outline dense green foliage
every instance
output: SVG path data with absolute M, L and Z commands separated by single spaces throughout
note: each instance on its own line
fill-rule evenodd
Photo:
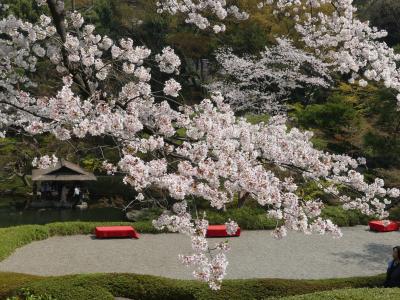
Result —
M 320 100 L 315 103 L 304 105 L 298 103 L 293 105 L 291 113 L 293 125 L 299 126 L 304 129 L 311 130 L 315 133 L 314 142 L 318 148 L 336 153 L 346 153 L 356 157 L 366 157 L 367 161 L 366 173 L 383 178 L 389 186 L 400 186 L 400 159 L 400 116 L 396 108 L 396 101 L 394 93 L 390 90 L 378 85 L 369 85 L 363 88 L 340 82 L 336 88 L 320 96 Z
M 235 220 L 243 230 L 268 230 L 275 229 L 276 225 L 276 220 L 268 218 L 266 214 L 262 208 L 243 207 L 243 208 L 230 209 L 224 212 L 207 211 L 207 217 L 211 225 L 212 224 L 220 224 L 224 223 L 229 219 Z M 371 218 L 361 214 L 360 212 L 354 211 L 346 211 L 340 206 L 328 206 L 323 209 L 322 217 L 331 219 L 336 224 L 342 227 L 360 225 L 367 225 Z
M 313 280 L 260 279 L 236 280 L 225 280 L 220 291 L 211 291 L 206 284 L 190 280 L 178 280 L 146 275 L 126 274 L 98 274 L 72 275 L 56 277 L 28 277 L 23 275 L 8 273 L 0 273 L 0 282 L 12 281 L 13 278 L 25 278 L 18 286 L 26 288 L 35 294 L 52 296 L 58 300 L 80 300 L 95 299 L 100 300 L 111 299 L 116 296 L 139 300 L 178 299 L 203 300 L 214 299 L 218 300 L 227 299 L 265 299 L 295 295 L 299 295 L 322 291 L 341 289 L 345 292 L 350 288 L 362 288 L 381 287 L 384 279 L 383 275 L 367 277 L 358 277 L 339 279 Z M 0 296 L 15 293 L 18 285 L 14 284 L 12 288 L 0 290 Z
M 368 299 L 381 300 L 400 299 L 400 289 L 395 288 L 391 289 L 373 288 L 360 288 L 358 289 L 348 289 L 328 291 L 314 293 L 310 294 L 285 297 L 278 299 L 285 300 L 319 300 L 324 299 L 347 300 L 363 300 Z
M 267 216 L 263 209 L 259 208 L 244 207 L 242 208 L 230 209 L 225 212 L 209 211 L 207 213 L 207 218 L 211 224 L 222 224 L 228 221 L 229 218 L 236 221 L 242 229 L 251 230 L 274 229 L 276 225 L 276 221 L 267 217 Z
M 362 225 L 367 225 L 369 221 L 374 218 L 366 216 L 357 211 L 351 210 L 345 210 L 340 206 L 326 206 L 321 213 L 321 217 L 325 218 L 330 219 L 336 224 L 341 227 L 349 226 Z
M 10 7 L 10 9 L 17 17 L 25 19 L 31 22 L 34 22 L 38 20 L 41 14 L 43 14 L 48 9 L 45 7 L 39 7 L 36 2 L 37 1 L 25 0 L 2 0 L 1 3 L 4 4 L 8 4 Z M 2 13 L 0 10 L 0 17 Z
M 42 294 L 38 295 L 33 293 L 28 289 L 24 288 L 20 288 L 22 289 L 18 290 L 18 294 L 9 298 L 6 299 L 9 300 L 57 300 L 57 299 L 47 294 Z
M 390 46 L 394 46 L 400 43 L 400 32 L 399 30 L 400 24 L 399 20 L 400 16 L 400 2 L 397 0 L 363 0 L 364 4 L 360 2 L 361 11 L 361 15 L 366 19 L 370 20 L 371 24 L 379 28 L 384 29 L 388 32 L 388 36 L 384 39 Z
M 18 289 L 22 287 L 28 283 L 41 278 L 42 277 L 37 276 L 24 274 L 14 273 L 7 272 L 5 273 L 0 272 L 0 299 L 4 299 L 5 296 L 9 295 L 11 291 Z

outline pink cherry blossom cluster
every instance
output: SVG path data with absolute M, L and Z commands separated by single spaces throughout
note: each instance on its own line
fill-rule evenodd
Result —
M 186 18 L 185 21 L 189 24 L 193 24 L 199 28 L 204 30 L 212 26 L 212 30 L 216 33 L 224 32 L 226 28 L 224 24 L 219 22 L 226 19 L 229 15 L 238 20 L 246 20 L 249 16 L 247 12 L 240 11 L 238 7 L 234 5 L 228 6 L 225 0 L 159 0 L 157 3 L 159 13 L 167 12 L 172 15 L 180 14 L 184 14 Z M 208 18 L 210 15 L 217 18 L 218 21 L 214 22 Z
M 62 140 L 70 139 L 72 135 L 82 138 L 88 134 L 96 136 L 104 134 L 115 134 L 119 131 L 118 136 L 127 139 L 133 139 L 137 133 L 143 129 L 143 122 L 154 123 L 154 116 L 160 115 L 158 128 L 162 128 L 164 133 L 174 133 L 173 129 L 164 115 L 165 105 L 153 105 L 154 100 L 149 82 L 151 78 L 150 69 L 143 67 L 144 60 L 150 59 L 151 51 L 143 46 L 135 46 L 132 39 L 122 39 L 117 43 L 106 36 L 95 34 L 93 25 L 86 25 L 81 15 L 73 11 L 62 24 L 65 36 L 56 35 L 56 28 L 50 24 L 51 18 L 41 15 L 39 23 L 34 25 L 17 19 L 11 15 L 0 21 L 0 31 L 6 38 L 0 41 L 4 55 L 0 56 L 1 64 L 6 67 L 0 69 L 0 85 L 2 89 L 0 95 L 0 128 L 16 124 L 22 127 L 32 134 L 50 132 Z M 30 78 L 30 73 L 34 72 L 38 59 L 50 61 L 63 78 L 63 88 L 53 97 L 31 97 L 29 88 L 36 85 Z M 158 63 L 162 72 L 179 74 L 180 60 L 168 46 L 155 59 Z M 121 73 L 125 75 L 125 80 L 116 82 L 123 85 L 118 95 L 111 93 L 104 82 L 107 77 L 109 83 L 116 78 L 121 78 Z M 172 79 L 165 82 L 165 94 L 176 97 L 181 88 L 179 83 Z M 77 85 L 85 97 L 72 93 L 72 85 Z M 25 73 L 17 72 L 20 68 L 25 69 Z M 148 112 L 139 116 L 140 111 Z M 124 109 L 115 110 L 115 106 Z
M 366 86 L 370 80 L 383 82 L 386 87 L 394 89 L 400 93 L 400 75 L 399 69 L 396 64 L 400 59 L 400 55 L 396 54 L 393 49 L 389 47 L 383 42 L 379 42 L 379 39 L 387 35 L 387 32 L 369 26 L 369 22 L 362 22 L 356 18 L 356 9 L 350 0 L 323 1 L 335 6 L 335 11 L 331 14 L 324 14 L 320 12 L 317 14 L 307 13 L 305 22 L 297 24 L 296 29 L 302 35 L 302 39 L 307 46 L 316 50 L 316 55 L 325 60 L 333 61 L 335 69 L 341 73 L 352 75 L 349 82 L 354 83 L 357 79 L 360 86 Z M 400 102 L 400 94 L 398 98 Z
M 102 166 L 105 171 L 106 171 L 108 175 L 114 175 L 117 171 L 117 167 L 111 163 L 109 163 L 106 159 L 104 162 L 103 160 Z
M 165 82 L 165 86 L 163 90 L 164 94 L 167 95 L 174 97 L 178 97 L 178 93 L 181 89 L 181 87 L 180 83 L 179 83 L 172 78 L 172 79 L 169 80 Z
M 370 26 L 368 22 L 361 22 L 356 15 L 357 9 L 353 4 L 353 0 L 310 0 L 306 1 L 278 0 L 267 0 L 260 3 L 260 8 L 266 5 L 273 6 L 275 14 L 293 18 L 296 22 L 295 28 L 306 46 L 313 50 L 314 55 L 323 61 L 332 63 L 332 70 L 351 76 L 349 83 L 357 83 L 364 88 L 370 81 L 383 82 L 386 87 L 395 89 L 399 93 L 397 97 L 400 106 L 400 72 L 397 66 L 400 56 L 384 43 L 378 40 L 385 36 L 387 32 Z
M 153 225 L 160 230 L 166 228 L 173 232 L 179 232 L 190 236 L 193 253 L 189 255 L 179 255 L 180 261 L 186 266 L 195 268 L 193 274 L 195 278 L 208 283 L 210 287 L 215 290 L 220 288 L 222 280 L 226 274 L 228 263 L 225 253 L 230 250 L 230 248 L 227 241 L 218 243 L 214 247 L 210 247 L 209 243 L 205 237 L 208 225 L 208 221 L 204 219 L 200 219 L 192 220 L 191 216 L 187 211 L 187 202 L 184 201 L 173 204 L 172 212 L 166 211 L 157 219 L 153 221 Z M 238 225 L 232 221 L 229 224 L 230 234 L 235 234 Z
M 237 223 L 236 222 L 229 219 L 229 221 L 225 223 L 226 229 L 227 234 L 230 235 L 235 235 L 239 227 Z
M 53 154 L 52 156 L 44 155 L 46 156 L 36 157 L 34 158 L 32 162 L 32 166 L 41 169 L 47 169 L 56 166 L 56 165 L 58 162 L 58 158 Z
M 32 100 L 27 92 L 22 91 L 21 89 L 28 89 L 36 85 L 26 74 L 18 70 L 26 70 L 29 72 L 36 72 L 37 54 L 42 55 L 44 50 L 40 45 L 47 39 L 51 38 L 56 32 L 55 27 L 51 25 L 51 19 L 46 16 L 41 16 L 38 24 L 32 24 L 18 19 L 12 15 L 10 15 L 0 20 L 0 32 L 5 38 L 0 38 L 0 66 L 1 64 L 0 73 L 0 126 L 5 128 L 16 123 L 21 124 L 24 114 L 21 110 L 15 109 L 15 106 L 23 108 L 29 106 Z M 15 88 L 17 85 L 20 89 Z
M 235 111 L 262 111 L 277 114 L 275 113 L 285 111 L 282 102 L 287 100 L 291 92 L 299 88 L 326 88 L 332 80 L 329 68 L 330 64 L 324 62 L 313 55 L 302 50 L 295 48 L 290 40 L 277 38 L 277 45 L 272 47 L 268 47 L 256 57 L 252 56 L 239 57 L 230 50 L 221 50 L 217 52 L 216 59 L 221 67 L 220 76 L 207 86 L 212 91 L 220 91 Z
M 156 55 L 155 60 L 159 63 L 159 67 L 162 72 L 170 74 L 174 73 L 179 74 L 179 68 L 181 64 L 180 58 L 174 53 L 173 49 L 168 46 L 163 49 L 161 54 Z

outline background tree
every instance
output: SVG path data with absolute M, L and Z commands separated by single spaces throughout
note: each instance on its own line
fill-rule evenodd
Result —
M 385 30 L 388 32 L 388 36 L 384 39 L 388 45 L 393 46 L 391 47 L 398 45 L 400 42 L 400 5 L 399 1 L 393 0 L 376 0 L 372 1 L 365 1 L 361 10 L 360 15 L 370 21 L 371 25 Z

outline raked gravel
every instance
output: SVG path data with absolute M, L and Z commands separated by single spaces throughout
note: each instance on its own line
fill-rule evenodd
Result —
M 390 259 L 392 246 L 400 245 L 400 232 L 377 233 L 369 231 L 367 226 L 342 228 L 344 236 L 340 239 L 333 239 L 331 235 L 306 235 L 290 231 L 288 236 L 281 240 L 273 239 L 270 231 L 242 231 L 241 237 L 228 239 L 233 249 L 228 254 L 229 262 L 227 278 L 278 278 L 311 279 L 343 277 L 373 275 L 385 272 L 388 260 Z M 37 241 L 18 249 L 9 257 L 0 263 L 0 271 L 7 271 L 43 275 L 59 275 L 81 273 L 112 272 L 146 274 L 182 279 L 192 279 L 191 270 L 181 265 L 176 257 L 181 253 L 187 254 L 191 252 L 190 241 L 186 236 L 178 234 L 142 234 L 140 239 L 109 239 L 99 240 L 89 235 L 82 235 L 62 237 L 54 237 L 41 241 Z M 222 239 L 209 239 L 211 245 Z

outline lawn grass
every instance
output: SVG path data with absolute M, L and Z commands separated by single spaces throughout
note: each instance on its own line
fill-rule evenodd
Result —
M 0 281 L 7 277 L 12 283 L 14 278 L 22 278 L 19 284 L 14 284 L 8 289 L 2 289 L 0 296 L 11 295 L 16 293 L 23 288 L 27 289 L 36 295 L 47 295 L 59 300 L 86 300 L 90 299 L 105 300 L 110 300 L 114 297 L 125 297 L 136 300 L 177 299 L 182 300 L 191 299 L 204 300 L 213 299 L 217 300 L 230 299 L 273 299 L 279 297 L 308 294 L 317 292 L 344 289 L 341 293 L 345 293 L 348 289 L 381 287 L 384 279 L 383 275 L 364 277 L 356 277 L 340 279 L 308 280 L 264 279 L 225 280 L 220 291 L 212 291 L 206 284 L 191 280 L 179 280 L 147 275 L 125 274 L 86 274 L 51 277 L 38 277 L 9 273 L 0 274 Z M 367 293 L 365 288 L 362 293 Z

